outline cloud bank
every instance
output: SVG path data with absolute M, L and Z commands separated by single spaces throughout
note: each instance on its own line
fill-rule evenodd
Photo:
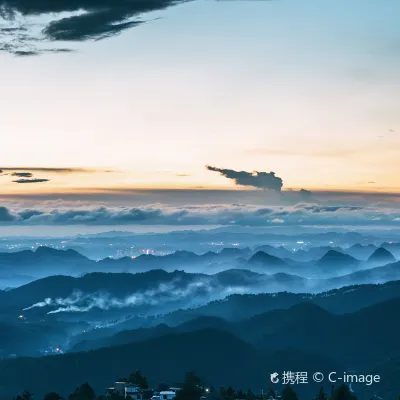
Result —
M 213 225 L 252 227 L 285 226 L 377 226 L 400 227 L 400 209 L 392 207 L 370 206 L 327 206 L 309 203 L 301 203 L 291 206 L 272 206 L 268 207 L 233 204 L 226 205 L 174 206 L 153 205 L 141 207 L 100 207 L 51 205 L 41 208 L 0 207 L 0 224 L 8 226 L 19 225 L 23 226 L 32 225 L 58 226 L 77 225 L 99 226 L 128 225 L 206 226 Z

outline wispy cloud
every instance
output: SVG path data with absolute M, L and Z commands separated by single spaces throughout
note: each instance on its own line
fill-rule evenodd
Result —
M 344 158 L 359 154 L 357 149 L 349 149 L 343 148 L 331 149 L 309 150 L 303 150 L 299 149 L 297 150 L 283 149 L 261 148 L 252 149 L 246 150 L 246 153 L 254 155 L 264 156 L 293 157 L 308 157 L 331 158 Z
M 91 169 L 85 168 L 61 168 L 39 167 L 2 167 L 0 170 L 0 175 L 8 175 L 20 178 L 11 182 L 19 184 L 34 183 L 39 183 L 48 182 L 51 180 L 47 178 L 37 177 L 35 173 L 56 174 L 68 175 L 77 174 L 85 174 L 104 173 L 115 172 L 110 170 Z
M 30 184 L 37 183 L 49 182 L 49 179 L 38 179 L 34 178 L 32 179 L 23 179 L 13 180 L 12 182 L 20 184 L 25 184 L 32 183 Z
M 22 178 L 30 178 L 34 175 L 30 172 L 14 172 L 10 175 L 13 176 L 14 176 Z
M 15 167 L 0 167 L 0 173 L 5 172 L 17 172 L 22 171 L 33 172 L 54 173 L 63 174 L 86 173 L 111 172 L 113 171 L 101 169 L 80 168 L 68 167 L 59 167 L 55 168 L 49 167 L 33 167 L 25 166 L 27 167 L 19 166 Z

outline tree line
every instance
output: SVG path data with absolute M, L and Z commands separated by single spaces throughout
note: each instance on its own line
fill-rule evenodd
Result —
M 270 389 L 264 394 L 260 395 L 256 395 L 250 388 L 246 391 L 236 390 L 229 386 L 227 388 L 221 387 L 218 391 L 212 386 L 205 388 L 204 382 L 193 370 L 186 374 L 180 390 L 176 392 L 176 400 L 200 400 L 204 395 L 209 400 L 271 400 L 275 399 L 284 400 L 299 400 L 297 393 L 292 386 L 288 385 L 283 388 L 279 395 L 274 390 Z M 49 392 L 43 398 L 43 400 L 122 400 L 125 398 L 116 393 L 111 393 L 108 397 L 104 395 L 97 395 L 88 382 L 82 384 L 78 387 L 66 398 L 56 392 Z M 312 400 L 357 400 L 357 397 L 351 392 L 347 386 L 343 384 L 337 388 L 333 388 L 331 393 L 327 394 L 322 387 Z M 130 383 L 138 386 L 143 390 L 149 389 L 148 380 L 139 369 L 129 374 L 128 378 L 120 378 L 116 381 Z M 24 391 L 13 398 L 13 400 L 38 400 L 34 395 L 28 391 Z M 166 390 L 171 386 L 166 383 L 159 383 L 156 390 L 160 391 Z M 400 400 L 400 396 L 396 399 Z

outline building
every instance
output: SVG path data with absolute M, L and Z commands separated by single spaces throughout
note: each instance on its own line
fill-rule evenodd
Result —
M 143 394 L 142 390 L 138 386 L 130 384 L 127 384 L 124 389 L 124 395 L 125 399 L 129 398 L 133 400 L 143 400 Z
M 176 398 L 176 392 L 172 390 L 167 390 L 169 391 L 162 391 L 160 392 L 160 396 L 161 400 L 172 400 Z
M 180 387 L 169 387 L 168 391 L 172 391 L 176 393 L 178 391 L 183 389 Z
M 115 394 L 126 399 L 129 398 L 133 400 L 143 400 L 143 392 L 140 388 L 139 386 L 131 384 L 127 382 L 123 381 L 119 381 L 115 382 L 113 387 L 110 387 L 106 389 L 106 394 L 111 397 L 111 394 Z
M 127 383 L 129 382 L 121 381 L 117 381 L 116 383 L 115 381 L 114 388 L 115 388 L 114 393 L 116 393 L 121 396 L 125 397 L 125 387 L 131 384 Z

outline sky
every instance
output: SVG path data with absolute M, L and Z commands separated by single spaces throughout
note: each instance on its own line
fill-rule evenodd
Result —
M 117 201 L 156 202 L 158 195 L 168 203 L 175 196 L 189 196 L 209 202 L 226 191 L 224 202 L 232 201 L 232 196 L 253 196 L 241 192 L 256 190 L 262 197 L 282 201 L 281 193 L 298 192 L 300 201 L 314 192 L 325 198 L 366 192 L 379 194 L 373 201 L 385 201 L 400 192 L 400 28 L 398 22 L 399 0 L 309 0 L 239 1 L 195 0 L 147 13 L 133 15 L 146 23 L 134 23 L 115 36 L 109 32 L 118 24 L 108 24 L 105 40 L 92 40 L 99 27 L 77 19 L 88 0 L 69 1 L 70 6 L 40 15 L 41 0 L 19 0 L 14 18 L 0 19 L 0 61 L 2 106 L 0 110 L 0 197 L 6 207 L 14 199 L 72 199 L 86 201 Z M 23 28 L 24 35 L 43 39 L 42 28 L 50 39 L 80 39 L 69 41 L 34 41 L 21 36 L 15 27 Z M 0 0 L 0 16 L 9 17 L 9 0 Z M 66 23 L 60 29 L 54 22 L 62 17 Z M 163 0 L 150 0 L 156 5 Z

